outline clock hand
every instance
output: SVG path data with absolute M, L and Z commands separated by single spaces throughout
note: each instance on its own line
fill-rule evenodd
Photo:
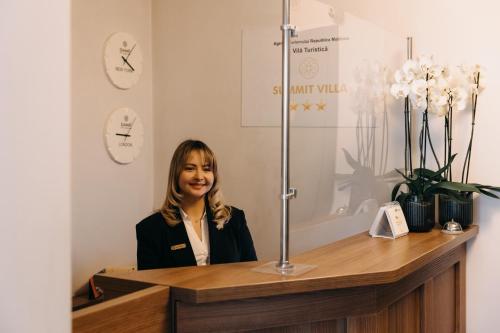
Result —
M 125 137 L 124 138 L 124 142 L 126 141 L 127 137 L 128 137 L 132 136 L 130 135 L 130 131 L 131 131 L 134 124 L 137 118 L 136 116 L 132 122 L 129 129 L 128 130 Z
M 126 63 L 131 67 L 129 63 L 128 64 L 128 59 L 130 56 L 132 52 L 135 48 L 137 44 L 134 44 L 134 45 L 130 50 L 126 57 L 123 57 L 122 55 L 123 62 L 124 60 L 123 65 Z
M 127 61 L 132 52 L 135 48 L 137 44 L 134 44 L 134 45 L 129 52 L 127 56 L 124 60 Z
M 115 133 L 116 136 L 130 137 L 130 135 L 129 134 Z
M 136 71 L 135 70 L 125 57 L 121 56 L 124 62 L 124 64 L 126 63 L 130 68 L 132 71 Z

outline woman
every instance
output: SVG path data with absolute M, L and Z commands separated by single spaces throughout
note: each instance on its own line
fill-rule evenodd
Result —
M 191 140 L 186 140 L 177 147 L 171 160 L 166 199 L 160 211 L 146 218 L 136 225 L 138 270 L 149 269 L 237 262 L 257 260 L 253 242 L 242 210 L 224 205 L 219 184 L 219 178 L 215 156 L 208 146 L 201 141 Z

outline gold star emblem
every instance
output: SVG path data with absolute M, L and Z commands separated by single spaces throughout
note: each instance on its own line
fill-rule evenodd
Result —
M 317 110 L 321 112 L 321 111 L 325 111 L 326 105 L 325 103 L 321 102 L 317 104 L 316 103 L 317 109 Z
M 297 111 L 298 104 L 297 104 L 293 102 L 291 103 L 290 104 L 290 110 L 293 111 Z
M 307 101 L 306 103 L 303 103 L 304 112 L 305 111 L 310 111 L 311 105 L 311 103 L 310 105 Z

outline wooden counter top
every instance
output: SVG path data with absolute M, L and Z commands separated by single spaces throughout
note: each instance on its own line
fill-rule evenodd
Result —
M 452 250 L 478 234 L 478 227 L 473 225 L 460 235 L 446 235 L 435 229 L 427 233 L 411 233 L 407 236 L 395 240 L 376 238 L 372 238 L 365 232 L 291 258 L 291 264 L 299 264 L 318 265 L 315 269 L 298 276 L 282 276 L 251 271 L 252 268 L 265 264 L 265 261 L 195 267 L 149 270 L 118 274 L 102 274 L 102 279 L 107 277 L 139 281 L 170 287 L 170 291 L 174 298 L 189 303 L 202 303 L 261 297 L 326 290 L 385 284 L 397 281 L 416 271 L 440 256 L 453 254 Z

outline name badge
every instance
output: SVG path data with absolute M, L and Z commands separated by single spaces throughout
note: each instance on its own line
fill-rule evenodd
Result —
M 184 243 L 180 244 L 179 244 L 171 246 L 171 250 L 173 251 L 182 249 L 186 248 L 186 244 Z

